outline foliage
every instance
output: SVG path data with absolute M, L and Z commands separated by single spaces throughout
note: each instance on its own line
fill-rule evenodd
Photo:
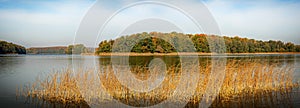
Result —
M 0 54 L 26 54 L 26 50 L 25 47 L 15 44 L 4 41 L 1 41 L 0 39 Z
M 100 46 L 99 44 L 99 52 L 111 52 L 113 43 L 114 43 L 114 40 L 111 40 L 107 41 L 105 40 L 100 43 L 102 45 Z
M 114 40 L 108 40 L 101 41 L 98 48 L 97 53 L 106 52 L 125 52 L 148 53 L 160 53 L 183 52 L 194 52 L 194 50 L 197 52 L 209 53 L 211 48 L 222 50 L 219 44 L 215 44 L 221 41 L 218 39 L 224 39 L 225 44 L 227 53 L 245 53 L 268 52 L 300 52 L 300 45 L 295 45 L 290 42 L 285 43 L 281 41 L 276 41 L 272 40 L 266 41 L 243 38 L 236 36 L 234 37 L 220 36 L 201 34 L 185 34 L 173 32 L 169 33 L 152 32 L 148 33 L 146 32 L 134 34 L 127 36 L 123 36 Z M 191 48 L 189 44 L 193 44 L 195 48 Z
M 60 46 L 46 47 L 35 47 L 29 48 L 27 49 L 27 53 L 32 54 L 77 54 L 86 53 L 88 52 L 88 48 L 87 48 L 82 44 L 77 44 L 75 45 L 69 45 L 68 47 L 64 46 Z
M 28 48 L 27 51 L 28 54 L 65 54 L 65 49 L 66 51 L 67 47 L 61 46 L 57 46 L 53 47 L 36 47 Z
M 87 53 L 87 48 L 82 44 L 78 44 L 74 45 L 69 45 L 65 52 L 67 54 L 76 54 Z

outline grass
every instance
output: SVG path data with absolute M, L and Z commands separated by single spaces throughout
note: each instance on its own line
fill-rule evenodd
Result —
M 113 99 L 128 105 L 138 107 L 155 105 L 167 99 L 175 103 L 182 102 L 187 99 L 181 96 L 187 93 L 195 94 L 189 98 L 186 107 L 196 107 L 202 99 L 206 90 L 211 72 L 211 66 L 208 62 L 207 64 L 201 64 L 199 72 L 200 72 L 200 77 L 204 79 L 198 81 L 196 90 L 179 91 L 177 97 L 170 99 L 174 91 L 180 82 L 180 78 L 185 72 L 180 72 L 180 65 L 168 67 L 165 78 L 159 87 L 156 88 L 149 92 L 137 92 L 130 89 L 123 85 L 114 74 L 114 69 L 110 66 L 103 66 L 96 74 L 93 69 L 79 69 L 74 75 L 69 67 L 60 71 L 62 72 L 54 72 L 42 80 L 38 78 L 35 82 L 30 85 L 21 88 L 17 91 L 19 95 L 26 97 L 30 100 L 36 99 L 45 101 L 51 104 L 59 104 L 71 106 L 87 106 L 87 104 L 96 104 L 111 103 Z M 271 64 L 254 60 L 245 61 L 233 60 L 226 63 L 226 72 L 223 84 L 216 98 L 206 98 L 205 101 L 215 100 L 211 107 L 225 107 L 236 106 L 241 107 L 247 105 L 251 105 L 255 108 L 255 104 L 260 104 L 268 106 L 276 106 L 276 102 L 278 102 L 278 97 L 283 98 L 292 91 L 293 88 L 297 88 L 299 86 L 297 82 L 293 82 L 294 67 L 291 65 Z M 137 79 L 144 80 L 148 79 L 150 75 L 149 69 L 142 66 L 134 66 L 131 70 Z M 144 85 L 137 85 L 134 83 L 129 83 L 136 87 L 148 87 Z M 191 70 L 195 69 L 198 66 L 192 66 Z M 217 88 L 212 87 L 211 90 L 215 90 Z M 123 77 L 131 77 L 126 75 Z M 209 91 L 213 93 L 217 91 Z M 102 84 L 99 83 L 101 79 Z M 132 80 L 126 80 L 129 82 Z

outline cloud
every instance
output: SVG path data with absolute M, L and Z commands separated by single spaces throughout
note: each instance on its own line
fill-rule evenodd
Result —
M 63 45 L 72 44 L 75 33 L 78 26 L 85 12 L 92 3 L 92 2 L 77 1 L 69 2 L 35 2 L 29 1 L 23 4 L 29 4 L 34 6 L 38 4 L 37 9 L 27 9 L 26 7 L 20 8 L 4 8 L 0 9 L 0 39 L 12 41 L 23 44 L 28 47 L 34 46 Z
M 237 35 L 250 38 L 266 40 L 282 40 L 286 42 L 288 41 L 300 44 L 299 36 L 300 32 L 297 28 L 300 28 L 300 14 L 298 11 L 300 8 L 300 3 L 298 2 L 269 1 L 251 1 L 249 2 L 245 1 L 241 2 L 241 1 L 237 2 L 233 1 L 207 1 L 206 3 L 208 7 L 211 11 L 219 25 L 221 30 L 224 35 L 228 35 L 232 36 Z

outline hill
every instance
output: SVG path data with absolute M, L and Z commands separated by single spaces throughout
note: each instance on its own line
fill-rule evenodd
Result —
M 27 49 L 27 53 L 30 54 L 76 54 L 87 53 L 91 50 L 92 50 L 91 48 L 87 48 L 82 44 L 75 44 L 77 45 L 61 46 L 45 47 L 32 47 Z
M 65 50 L 68 48 L 64 46 L 54 46 L 52 47 L 32 47 L 27 49 L 27 53 L 30 54 L 65 54 Z

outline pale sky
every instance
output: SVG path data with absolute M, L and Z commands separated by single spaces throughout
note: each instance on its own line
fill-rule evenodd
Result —
M 74 37 L 82 19 L 83 19 L 86 13 L 96 1 L 92 0 L 43 0 L 0 0 L 0 40 L 4 40 L 23 45 L 27 47 L 54 46 L 65 46 L 73 43 Z M 265 1 L 257 0 L 252 1 L 236 0 L 209 0 L 201 1 L 193 0 L 184 2 L 187 7 L 196 3 L 204 3 L 210 11 L 219 26 L 222 35 L 231 36 L 237 36 L 251 38 L 259 40 L 281 40 L 285 42 L 292 42 L 300 45 L 300 19 L 300 2 L 296 0 L 263 0 Z M 120 14 L 121 18 L 128 18 L 141 12 L 148 14 L 160 16 L 165 11 L 164 8 L 144 8 L 146 9 L 141 11 L 136 9 L 128 10 Z M 114 1 L 109 3 L 109 5 L 100 8 L 109 12 L 111 8 L 109 8 L 120 5 L 127 0 L 123 1 Z M 166 19 L 169 16 L 176 16 L 175 12 L 165 15 Z M 115 38 L 118 36 L 107 36 L 101 38 L 105 39 Z M 184 22 L 179 16 L 176 20 L 179 22 Z M 164 25 L 168 23 L 160 23 Z

